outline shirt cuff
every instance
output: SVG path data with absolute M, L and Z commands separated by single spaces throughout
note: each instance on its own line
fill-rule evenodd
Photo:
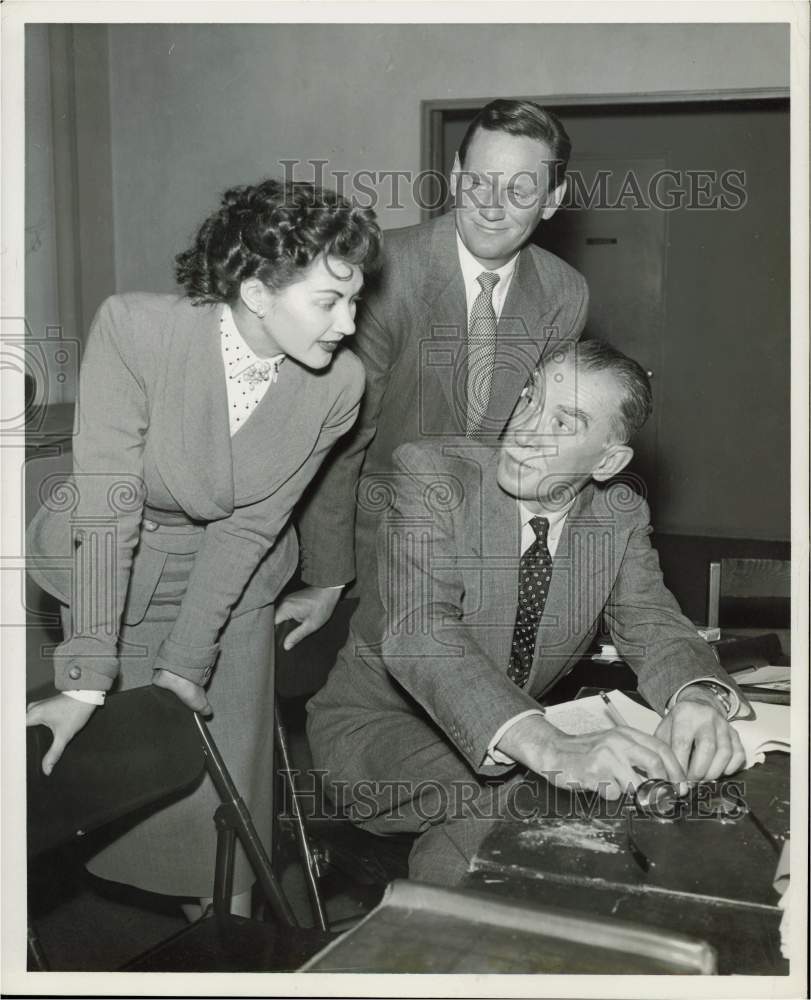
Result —
M 64 690 L 61 693 L 77 701 L 102 707 L 105 703 L 106 692 L 99 690 Z
M 484 760 L 484 765 L 514 765 L 516 761 L 496 747 L 499 742 L 511 727 L 523 718 L 534 715 L 544 715 L 543 710 L 539 709 L 529 709 L 516 715 L 508 720 L 496 731 L 488 746 Z
M 740 699 L 737 693 L 727 684 L 715 676 L 708 676 L 689 681 L 679 687 L 669 700 L 666 707 L 666 711 L 670 711 L 675 704 L 680 694 L 689 687 L 696 685 L 704 687 L 708 685 L 713 685 L 723 688 L 729 695 L 729 705 L 727 709 L 727 719 L 731 720 L 736 717 L 740 709 Z

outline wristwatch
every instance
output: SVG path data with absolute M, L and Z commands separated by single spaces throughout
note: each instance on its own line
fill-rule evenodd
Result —
M 714 695 L 723 709 L 727 719 L 729 719 L 732 713 L 732 704 L 733 704 L 731 692 L 725 687 L 719 684 L 708 681 L 699 681 L 696 685 Z

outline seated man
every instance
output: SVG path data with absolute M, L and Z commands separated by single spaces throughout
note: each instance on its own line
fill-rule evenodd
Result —
M 745 762 L 740 740 L 728 721 L 740 707 L 740 693 L 666 588 L 651 544 L 648 505 L 625 481 L 614 480 L 633 456 L 628 438 L 643 425 L 651 410 L 651 386 L 640 365 L 599 341 L 561 346 L 535 373 L 522 394 L 498 449 L 473 442 L 402 445 L 395 454 L 398 471 L 363 494 L 389 500 L 378 534 L 378 579 L 368 580 L 347 641 L 325 687 L 309 702 L 308 732 L 316 768 L 325 768 L 333 793 L 358 825 L 378 833 L 421 832 L 410 857 L 410 875 L 424 881 L 453 884 L 461 878 L 504 797 L 527 769 L 557 786 L 587 788 L 613 799 L 639 785 L 646 776 L 686 784 L 734 772 Z M 586 735 L 567 735 L 548 723 L 537 701 L 587 652 L 603 616 L 619 653 L 636 672 L 640 693 L 664 717 L 653 737 L 622 726 Z

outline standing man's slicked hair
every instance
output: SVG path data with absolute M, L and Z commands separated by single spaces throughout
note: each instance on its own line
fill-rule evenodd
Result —
M 550 191 L 555 189 L 563 182 L 571 151 L 571 141 L 561 121 L 551 112 L 528 100 L 517 100 L 497 99 L 488 104 L 478 112 L 468 127 L 460 145 L 458 153 L 460 165 L 464 168 L 466 153 L 475 133 L 480 129 L 491 131 L 501 131 L 514 136 L 524 136 L 546 144 L 551 152 L 553 162 L 550 166 Z

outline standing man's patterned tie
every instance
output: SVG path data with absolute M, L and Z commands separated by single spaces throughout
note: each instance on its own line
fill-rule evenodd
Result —
M 466 435 L 472 438 L 479 430 L 488 407 L 495 355 L 497 322 L 492 300 L 493 290 L 500 279 L 499 275 L 486 271 L 476 278 L 482 289 L 473 304 L 470 315 L 468 334 L 467 414 Z
M 551 578 L 552 560 L 547 544 L 549 522 L 545 517 L 535 516 L 529 522 L 537 538 L 521 556 L 519 567 L 519 599 L 508 670 L 508 677 L 520 687 L 524 686 L 529 676 L 533 661 L 538 629 L 546 601 Z

